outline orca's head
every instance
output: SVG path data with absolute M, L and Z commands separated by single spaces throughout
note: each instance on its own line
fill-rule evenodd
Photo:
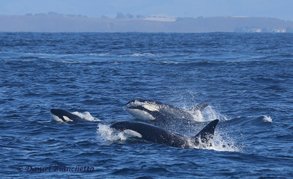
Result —
M 111 125 L 110 127 L 119 131 L 123 131 L 128 128 L 127 127 L 129 124 L 129 122 L 123 121 L 125 122 L 118 122 Z
M 160 109 L 160 102 L 158 102 L 150 100 L 134 99 L 136 100 L 129 101 L 125 106 L 126 109 L 131 115 L 140 120 L 155 120 L 156 116 Z
M 53 119 L 56 121 L 61 122 L 71 122 L 74 120 L 70 119 L 70 115 L 73 115 L 67 111 L 60 109 L 51 109 L 50 111 Z
M 115 130 L 123 132 L 129 136 L 130 137 L 135 137 L 142 138 L 142 135 L 138 132 L 135 130 L 140 128 L 138 126 L 138 128 L 136 127 L 137 123 L 135 123 L 127 121 L 122 121 L 124 122 L 118 122 L 114 124 L 113 123 L 110 127 Z

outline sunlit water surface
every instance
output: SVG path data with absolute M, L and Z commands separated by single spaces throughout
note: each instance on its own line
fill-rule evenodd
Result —
M 293 177 L 293 126 L 292 122 L 293 74 L 293 34 L 248 34 L 226 33 L 193 34 L 135 33 L 0 33 L 0 146 L 0 171 L 4 177 L 41 178 L 122 178 L 179 178 L 257 178 L 280 177 L 289 178 Z M 193 136 L 210 121 L 217 118 L 221 120 L 215 131 L 214 146 L 210 149 L 181 149 L 143 141 L 130 140 L 125 134 L 114 135 L 109 127 L 114 121 L 135 120 L 123 107 L 127 102 L 136 98 L 151 99 L 188 109 L 199 103 L 205 102 L 210 105 L 200 114 L 195 114 L 196 125 L 186 126 L 182 129 L 185 135 Z M 51 121 L 50 108 L 64 109 L 79 115 L 90 122 L 65 124 Z M 60 167 L 58 171 L 49 170 L 37 171 L 38 168 L 54 167 Z M 62 167 L 75 167 L 71 170 L 62 170 Z M 91 170 L 82 168 L 89 166 Z

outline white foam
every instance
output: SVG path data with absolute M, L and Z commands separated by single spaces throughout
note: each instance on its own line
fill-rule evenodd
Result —
M 212 121 L 216 119 L 220 119 L 218 120 L 223 121 L 230 120 L 227 117 L 218 112 L 211 107 L 213 106 L 208 106 L 203 110 L 202 114 L 204 117 L 206 121 Z
M 236 144 L 235 140 L 226 134 L 228 133 L 223 132 L 218 129 L 216 129 L 213 139 L 213 143 L 214 142 L 212 147 L 204 146 L 205 145 L 200 145 L 199 148 L 204 149 L 209 149 L 219 151 L 223 151 L 238 152 L 242 151 L 242 148 Z M 229 120 L 227 117 L 218 112 L 211 107 L 213 106 L 208 106 L 201 112 L 198 110 L 193 111 L 192 113 L 195 120 L 199 122 L 214 121 L 212 120 L 219 119 L 220 121 L 224 121 Z
M 108 53 L 91 53 L 87 55 L 94 56 L 110 56 L 110 54 Z
M 101 120 L 92 116 L 91 115 L 89 112 L 79 113 L 81 112 L 72 112 L 72 114 L 76 115 L 85 120 L 90 121 L 99 121 Z
M 142 138 L 142 135 L 139 133 L 135 131 L 129 129 L 122 131 L 121 132 L 111 128 L 110 127 L 109 125 L 102 124 L 98 124 L 97 134 L 100 136 L 99 139 L 104 142 L 107 141 L 112 141 L 110 142 L 117 141 L 124 141 L 128 139 L 129 138 L 133 137 Z
M 202 112 L 198 110 L 193 110 L 195 111 L 186 111 L 188 112 L 193 116 L 193 120 L 197 122 L 203 122 L 207 121 L 202 114 Z
M 217 131 L 213 137 L 213 141 L 210 142 L 214 145 L 210 146 L 210 143 L 204 143 L 200 141 L 198 145 L 194 145 L 190 139 L 187 140 L 187 143 L 190 148 L 200 149 L 213 150 L 218 151 L 237 152 L 241 152 L 243 151 L 242 147 L 238 146 L 234 140 L 235 139 L 233 139 L 221 132 Z
M 266 122 L 273 122 L 272 118 L 269 116 L 263 115 L 263 120 Z
M 200 143 L 198 145 L 194 145 L 194 144 L 191 140 L 191 138 L 188 138 L 187 141 L 187 143 L 190 148 L 201 149 L 212 149 L 211 145 L 210 147 L 209 144 L 203 143 L 200 139 L 198 142 Z
M 103 141 L 109 141 L 126 140 L 127 138 L 127 137 L 124 132 L 117 132 L 112 129 L 109 125 L 102 124 L 98 124 L 97 134 L 100 135 L 99 139 Z
M 205 122 L 212 121 L 216 119 L 220 119 L 218 120 L 223 121 L 229 120 L 227 117 L 218 112 L 211 107 L 213 106 L 207 106 L 202 112 L 199 110 L 186 110 L 186 108 L 185 106 L 185 110 L 189 112 L 193 117 L 195 122 Z
M 216 131 L 213 138 L 214 144 L 211 148 L 212 149 L 218 151 L 222 151 L 237 152 L 241 152 L 243 151 L 242 147 L 237 145 L 234 139 L 227 135 L 227 133 L 224 133 L 218 130 L 219 131 Z
M 154 54 L 150 53 L 134 53 L 131 55 L 129 56 L 138 56 L 136 57 L 145 56 L 156 56 Z

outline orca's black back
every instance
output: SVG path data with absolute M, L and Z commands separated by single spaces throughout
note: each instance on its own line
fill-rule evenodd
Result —
M 142 139 L 152 142 L 165 145 L 181 148 L 189 148 L 188 143 L 187 141 L 188 137 L 169 131 L 163 129 L 158 127 L 147 124 L 135 122 L 131 122 L 125 121 L 127 122 L 119 122 L 112 125 L 111 124 L 111 128 L 114 128 L 121 131 L 128 129 L 135 131 L 142 135 Z

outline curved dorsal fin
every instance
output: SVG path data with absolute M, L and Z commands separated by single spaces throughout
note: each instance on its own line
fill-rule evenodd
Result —
M 195 136 L 192 138 L 195 144 L 203 144 L 212 145 L 212 142 L 214 134 L 215 129 L 219 121 L 219 119 L 217 119 L 211 122 L 205 127 Z

